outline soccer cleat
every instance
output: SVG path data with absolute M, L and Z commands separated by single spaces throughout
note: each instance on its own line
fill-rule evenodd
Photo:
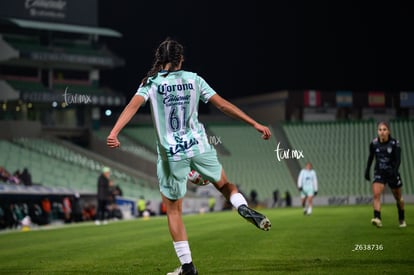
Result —
M 402 228 L 407 227 L 407 225 L 405 221 L 403 220 L 401 220 L 399 224 L 399 227 Z
M 374 225 L 379 228 L 382 227 L 382 221 L 378 218 L 373 218 L 372 220 L 371 218 L 371 223 Z
M 167 273 L 167 275 L 179 275 L 181 272 L 181 266 L 177 268 L 172 272 Z
M 245 205 L 241 205 L 238 209 L 238 213 L 245 219 L 256 226 L 256 227 L 265 231 L 269 231 L 271 227 L 271 223 L 269 219 L 265 216 L 248 207 Z
M 186 264 L 184 265 L 179 267 L 172 272 L 167 273 L 167 275 L 198 275 L 198 271 L 196 269 L 193 264 Z M 185 267 L 187 266 L 188 268 Z

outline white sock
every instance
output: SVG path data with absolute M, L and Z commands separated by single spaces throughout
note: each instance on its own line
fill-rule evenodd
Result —
M 312 214 L 312 207 L 309 207 L 307 211 L 308 214 Z
M 177 242 L 173 242 L 174 247 L 178 258 L 179 258 L 181 265 L 192 262 L 191 252 L 190 250 L 188 241 L 181 241 Z
M 246 205 L 247 206 L 248 204 L 246 200 L 242 194 L 241 193 L 238 193 L 231 195 L 230 200 L 231 204 L 237 209 L 238 209 L 238 207 L 242 205 Z

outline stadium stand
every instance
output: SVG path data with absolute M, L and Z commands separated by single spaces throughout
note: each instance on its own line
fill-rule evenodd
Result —
M 141 125 L 143 126 L 135 127 L 128 127 L 124 129 L 124 135 L 129 137 L 137 141 L 144 146 L 149 150 L 153 151 L 151 152 L 156 152 L 156 138 L 154 129 L 153 125 Z
M 56 187 L 56 186 L 69 187 L 80 192 L 96 192 L 97 178 L 104 164 L 49 140 L 45 139 L 27 138 L 15 138 L 12 142 L 0 140 L 0 149 L 2 152 L 0 162 L 10 171 L 20 170 L 24 167 L 28 167 L 32 173 L 33 181 L 47 186 Z M 123 191 L 125 197 L 136 198 L 143 195 L 147 198 L 159 198 L 159 192 L 155 186 L 152 187 L 141 179 L 135 178 L 113 167 L 112 172 L 112 176 L 115 185 L 119 185 Z
M 157 158 L 155 147 L 155 138 L 148 138 L 145 142 L 145 138 L 141 136 L 142 133 L 146 133 L 147 129 L 144 128 L 137 131 L 135 131 L 135 128 L 126 128 L 118 137 L 122 145 L 120 149 L 126 152 L 129 152 L 152 162 L 156 164 Z M 93 131 L 94 135 L 102 140 L 106 141 L 106 139 L 110 130 L 109 128 L 102 127 Z M 136 135 L 128 136 L 132 132 L 137 132 Z M 148 147 L 151 142 L 153 143 L 150 149 Z M 153 127 L 150 127 L 150 130 L 153 131 Z M 149 130 L 147 134 L 149 134 Z
M 24 90 L 29 92 L 34 91 L 34 92 L 39 91 L 45 91 L 46 89 L 43 84 L 38 81 L 34 80 L 17 79 L 13 80 L 10 79 L 6 81 L 11 85 L 11 86 L 17 90 Z
M 414 133 L 414 121 L 410 120 L 403 120 L 401 121 L 395 121 L 391 122 L 391 132 L 400 142 L 402 150 L 401 168 L 400 169 L 404 185 L 404 192 L 408 194 L 414 194 L 414 181 L 413 183 L 414 175 L 414 171 L 413 167 L 414 159 L 414 145 L 412 141 Z

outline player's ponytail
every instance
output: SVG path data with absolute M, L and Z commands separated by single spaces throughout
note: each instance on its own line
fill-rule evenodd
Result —
M 178 67 L 183 57 L 183 46 L 176 41 L 169 38 L 167 38 L 160 44 L 155 53 L 155 57 L 153 65 L 141 82 L 141 85 L 144 86 L 148 83 L 148 79 L 156 75 L 167 63 L 171 63 L 171 68 L 173 69 Z M 162 76 L 166 77 L 171 70 L 170 69 Z

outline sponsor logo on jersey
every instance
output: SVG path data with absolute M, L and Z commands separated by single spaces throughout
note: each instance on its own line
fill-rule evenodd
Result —
M 164 84 L 158 85 L 158 86 L 157 90 L 159 94 L 165 95 L 168 93 L 178 91 L 185 91 L 194 90 L 193 84 L 191 83 L 184 83 L 182 84 L 171 84 L 173 85 Z
M 197 139 L 196 138 L 192 138 L 189 140 L 182 140 L 184 139 L 178 136 L 175 136 L 175 139 L 177 143 L 173 146 L 170 146 L 169 150 L 172 157 L 178 153 L 183 152 L 187 150 L 193 146 L 199 143 Z

